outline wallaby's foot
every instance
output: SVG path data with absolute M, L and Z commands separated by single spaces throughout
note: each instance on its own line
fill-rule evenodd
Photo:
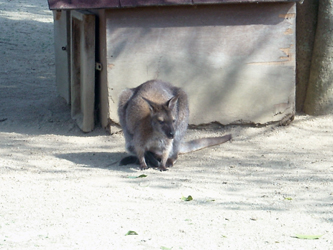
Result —
M 146 165 L 140 165 L 140 170 L 144 170 L 148 169 L 148 166 Z
M 169 168 L 169 167 L 173 167 L 173 166 L 175 163 L 177 159 L 175 159 L 169 158 L 166 163 L 166 167 Z
M 161 166 L 159 168 L 160 171 L 167 171 L 168 169 L 168 168 Z

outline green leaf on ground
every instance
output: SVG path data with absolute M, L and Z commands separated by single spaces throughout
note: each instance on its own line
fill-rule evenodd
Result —
M 292 198 L 290 197 L 284 197 L 285 200 L 292 200 Z
M 148 176 L 144 174 L 141 175 L 137 176 L 128 176 L 128 178 L 133 178 L 131 179 L 140 178 L 144 178 Z
M 132 235 L 139 235 L 134 231 L 128 231 L 125 235 L 125 236 Z
M 318 239 L 324 235 L 304 235 L 298 234 L 294 237 L 300 239 Z
M 193 200 L 193 197 L 190 195 L 186 197 L 184 196 L 182 196 L 181 200 L 185 201 L 189 201 Z
M 170 248 L 162 246 L 161 245 L 160 249 L 165 250 L 171 250 L 172 248 L 173 247 Z

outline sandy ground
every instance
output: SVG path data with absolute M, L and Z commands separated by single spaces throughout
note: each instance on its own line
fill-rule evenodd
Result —
M 233 126 L 218 129 L 190 130 L 187 138 L 193 138 L 233 133 L 234 142 L 182 156 L 171 170 L 163 173 L 153 169 L 141 171 L 135 166 L 118 167 L 118 162 L 125 154 L 122 133 L 108 135 L 101 127 L 88 134 L 81 133 L 70 117 L 70 107 L 58 96 L 55 88 L 52 14 L 48 9 L 46 0 L 0 0 L 0 232 L 0 249 L 333 249 L 333 152 L 333 115 L 318 117 L 299 115 L 289 127 L 266 126 L 261 128 Z M 297 234 L 322 236 L 318 240 L 297 239 Z M 125 236 L 128 231 L 135 231 L 138 235 Z M 189 194 L 193 197 L 193 201 L 183 201 Z M 145 173 L 146 178 L 131 178 Z

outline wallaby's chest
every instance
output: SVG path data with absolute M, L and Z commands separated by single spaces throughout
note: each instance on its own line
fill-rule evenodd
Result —
M 166 151 L 170 151 L 172 146 L 173 139 L 170 139 L 159 136 L 152 136 L 147 142 L 145 147 L 146 147 L 145 151 L 149 151 L 153 152 L 157 155 L 161 155 Z

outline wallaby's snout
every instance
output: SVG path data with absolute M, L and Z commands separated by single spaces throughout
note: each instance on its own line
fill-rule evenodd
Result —
M 151 101 L 143 97 L 142 98 L 148 103 L 151 114 L 151 124 L 154 131 L 158 131 L 162 134 L 163 134 L 169 139 L 174 139 L 175 135 L 175 129 L 174 124 L 176 120 L 173 114 L 176 102 L 177 102 L 178 98 L 174 97 L 167 101 L 166 103 L 162 104 L 158 104 Z
M 152 125 L 155 129 L 157 131 L 161 131 L 159 132 L 163 134 L 169 139 L 174 139 L 175 135 L 175 129 L 172 121 L 162 121 L 161 118 L 162 117 L 158 118 L 155 117 L 152 122 L 153 123 Z M 157 120 L 159 122 L 155 123 L 157 122 L 153 122 Z
M 168 139 L 174 139 L 175 133 L 175 131 L 173 127 L 172 127 L 165 132 L 167 133 L 165 133 Z

